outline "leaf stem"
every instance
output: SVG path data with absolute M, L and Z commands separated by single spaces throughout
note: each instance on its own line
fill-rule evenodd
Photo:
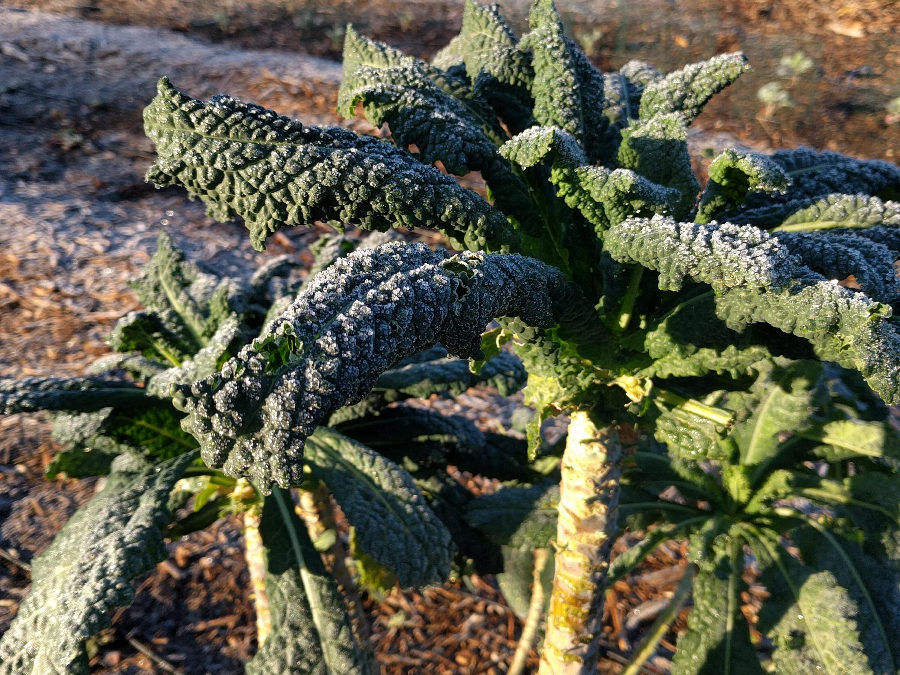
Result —
M 733 413 L 727 410 L 710 406 L 694 399 L 685 398 L 670 391 L 658 387 L 654 387 L 653 391 L 662 403 L 679 408 L 687 413 L 693 414 L 723 426 L 728 427 L 733 423 L 734 419 Z
M 508 675 L 520 675 L 525 669 L 527 658 L 532 648 L 544 610 L 545 598 L 541 576 L 548 558 L 548 549 L 535 549 L 534 556 L 532 590 L 529 606 L 522 632 L 508 670 Z
M 627 328 L 631 320 L 635 303 L 640 291 L 640 285 L 643 275 L 644 267 L 640 265 L 633 265 L 630 273 L 628 285 L 620 306 L 616 323 L 612 328 L 618 332 L 624 332 Z

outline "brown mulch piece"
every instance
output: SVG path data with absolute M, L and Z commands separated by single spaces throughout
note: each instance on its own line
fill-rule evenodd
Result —
M 395 589 L 381 603 L 368 605 L 372 617 L 372 637 L 384 675 L 404 675 L 410 672 L 455 673 L 466 675 L 481 673 L 496 675 L 505 672 L 516 646 L 521 627 L 494 584 L 488 580 L 474 576 L 468 579 L 469 588 L 459 581 L 439 587 L 404 593 Z M 537 667 L 537 656 L 533 651 L 528 663 L 530 667 Z

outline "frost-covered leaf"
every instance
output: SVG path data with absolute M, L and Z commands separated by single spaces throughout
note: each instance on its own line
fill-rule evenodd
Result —
M 590 161 L 594 161 L 609 151 L 609 141 L 605 134 L 610 122 L 604 114 L 604 78 L 572 40 L 565 35 L 563 24 L 552 0 L 537 0 L 531 7 L 529 18 L 531 31 L 521 38 L 521 46 L 530 49 L 533 55 L 532 62 L 535 74 L 531 89 L 534 100 L 534 116 L 539 125 L 550 127 L 559 127 L 576 138 Z
M 569 131 L 557 126 L 533 126 L 505 142 L 500 151 L 502 155 L 523 168 L 530 168 L 547 159 L 550 165 L 560 170 L 568 169 L 572 170 L 588 163 L 587 158 L 574 135 Z
M 664 290 L 680 290 L 685 277 L 709 284 L 716 290 L 746 285 L 753 287 L 783 286 L 790 282 L 799 262 L 783 244 L 763 231 L 756 228 L 725 223 L 708 225 L 675 222 L 672 218 L 655 217 L 651 220 L 630 219 L 611 229 L 604 240 L 605 247 L 615 259 L 624 262 L 636 262 L 659 272 L 659 287 Z
M 739 207 L 750 191 L 769 192 L 783 192 L 790 181 L 781 166 L 763 154 L 727 149 L 713 161 L 708 170 L 709 180 L 701 196 L 695 222 L 707 223 L 726 213 Z
M 110 624 L 108 612 L 131 603 L 134 595 L 132 580 L 156 566 L 166 555 L 162 532 L 169 520 L 167 505 L 169 493 L 185 467 L 194 457 L 188 454 L 160 465 L 152 465 L 126 454 L 115 461 L 104 489 L 76 512 L 46 551 L 32 562 L 32 588 L 20 606 L 16 618 L 0 641 L 0 673 L 7 675 L 60 675 L 87 674 L 89 670 L 84 641 Z
M 355 531 L 357 545 L 378 563 L 391 569 L 403 587 L 418 586 L 443 582 L 449 574 L 452 555 L 452 546 L 449 532 L 429 509 L 409 474 L 389 460 L 363 445 L 323 427 L 307 439 L 307 458 L 312 474 L 326 483 Z
M 457 64 L 464 65 L 469 79 L 474 82 L 480 74 L 487 74 L 502 84 L 529 88 L 534 76 L 528 53 L 518 49 L 516 36 L 495 5 L 483 6 L 472 0 L 466 0 L 463 12 L 461 33 L 435 59 L 435 64 L 443 69 Z
M 535 485 L 526 487 L 505 487 L 495 493 L 479 496 L 468 505 L 466 517 L 469 523 L 483 531 L 495 543 L 516 548 L 548 548 L 556 536 L 557 520 L 556 508 L 559 500 L 559 485 Z
M 210 337 L 205 345 L 193 355 L 183 360 L 180 365 L 166 370 L 150 378 L 146 388 L 149 394 L 163 398 L 171 398 L 178 385 L 188 385 L 198 380 L 208 377 L 217 371 L 228 357 L 237 351 L 237 347 L 246 343 L 250 339 L 246 329 L 235 314 L 231 317 L 221 322 L 216 332 Z
M 808 206 L 795 211 L 781 221 L 774 230 L 781 232 L 813 231 L 840 228 L 849 228 L 860 231 L 862 237 L 869 228 L 881 226 L 891 230 L 900 229 L 900 202 L 892 201 L 883 201 L 879 198 L 865 195 L 833 194 L 817 200 Z
M 632 219 L 610 229 L 604 241 L 606 248 L 615 259 L 624 262 L 636 262 L 660 272 L 659 287 L 678 291 L 685 277 L 710 285 L 716 293 L 717 314 L 731 328 L 739 331 L 756 322 L 763 322 L 808 340 L 821 358 L 859 371 L 886 402 L 900 401 L 900 340 L 888 306 L 874 301 L 865 295 L 842 287 L 810 270 L 780 242 L 766 232 L 752 226 L 679 224 L 669 219 L 655 217 L 651 220 Z
M 302 452 L 304 439 L 335 410 L 365 398 L 381 374 L 400 359 L 439 342 L 451 353 L 463 356 L 478 356 L 482 328 L 496 316 L 518 315 L 529 324 L 549 326 L 574 305 L 574 296 L 559 272 L 535 260 L 521 257 L 466 253 L 450 258 L 445 251 L 432 251 L 422 245 L 396 243 L 369 250 L 360 250 L 341 259 L 312 281 L 280 318 L 271 323 L 258 339 L 225 364 L 221 372 L 192 385 L 177 402 L 188 415 L 183 426 L 200 441 L 206 463 L 234 476 L 247 475 L 265 491 L 273 481 L 285 486 L 302 482 Z
M 259 529 L 266 555 L 266 589 L 272 621 L 272 631 L 246 669 L 249 675 L 366 675 L 376 672 L 369 656 L 358 645 L 352 631 L 344 600 L 334 580 L 326 570 L 308 535 L 305 526 L 294 512 L 293 505 L 289 492 L 277 490 L 265 501 Z
M 900 292 L 900 283 L 893 265 L 898 256 L 897 252 L 880 243 L 858 236 L 853 230 L 844 234 L 837 232 L 824 233 L 814 232 L 789 232 L 776 234 L 777 239 L 802 260 L 805 265 L 829 279 L 842 281 L 852 276 L 862 291 L 874 300 L 890 304 L 896 301 Z
M 618 150 L 618 161 L 621 168 L 631 169 L 653 183 L 679 191 L 680 197 L 672 213 L 675 217 L 682 218 L 688 215 L 701 188 L 694 174 L 687 146 L 687 129 L 684 121 L 677 113 L 663 113 L 634 123 L 622 130 L 622 141 Z
M 790 181 L 790 188 L 783 193 L 752 191 L 738 210 L 727 215 L 732 222 L 752 222 L 763 227 L 774 227 L 782 224 L 785 219 L 795 213 L 833 195 L 867 195 L 892 197 L 900 188 L 900 168 L 886 161 L 858 159 L 830 151 L 816 151 L 805 147 L 792 150 L 780 150 L 769 156 L 770 160 L 779 165 Z
M 659 114 L 679 113 L 687 124 L 698 116 L 709 99 L 714 95 L 738 79 L 740 75 L 750 68 L 745 56 L 739 52 L 715 56 L 707 61 L 691 64 L 647 85 L 641 97 L 639 115 L 640 119 L 649 119 Z
M 128 380 L 114 380 L 98 377 L 28 377 L 23 379 L 0 378 L 0 414 L 5 415 L 43 410 L 58 411 L 96 411 L 107 407 L 120 405 L 139 404 L 147 400 L 147 393 Z
M 447 69 L 455 67 L 462 68 L 476 91 L 488 102 L 513 134 L 535 123 L 531 111 L 533 104 L 530 89 L 534 74 L 529 53 L 519 48 L 517 39 L 512 30 L 500 14 L 496 5 L 483 6 L 471 0 L 467 0 L 464 6 L 461 33 L 436 55 L 432 62 L 437 67 Z
M 161 231 L 157 241 L 157 251 L 144 267 L 140 276 L 128 283 L 143 305 L 173 337 L 179 341 L 179 346 L 187 354 L 194 354 L 217 329 L 219 322 L 231 313 L 226 296 L 228 292 L 227 285 L 223 286 L 219 277 L 203 272 L 193 263 L 187 260 L 182 251 L 176 248 L 170 235 Z M 142 348 L 138 346 L 125 346 L 121 351 Z
M 180 93 L 163 77 L 157 97 L 145 111 L 145 130 L 157 147 L 158 158 L 146 177 L 159 185 L 180 184 L 205 202 L 211 215 L 223 221 L 239 214 L 245 219 L 254 247 L 262 248 L 267 237 L 283 225 L 310 225 L 317 220 L 382 230 L 395 226 L 441 229 L 459 248 L 517 249 L 516 237 L 504 216 L 476 194 L 463 189 L 450 177 L 416 160 L 412 155 L 386 142 L 335 127 L 308 127 L 261 107 L 226 96 L 215 97 L 205 104 Z
M 798 529 L 791 536 L 798 547 L 805 563 L 817 570 L 828 570 L 834 574 L 839 584 L 845 588 L 858 607 L 856 624 L 869 666 L 876 673 L 890 673 L 900 671 L 900 646 L 895 638 L 900 634 L 900 574 L 897 567 L 889 563 L 881 562 L 865 554 L 857 544 L 817 525 Z
M 611 171 L 599 166 L 586 166 L 577 168 L 576 175 L 582 192 L 577 198 L 571 201 L 567 198 L 567 204 L 577 209 L 592 223 L 599 234 L 609 226 L 618 224 L 630 217 L 650 217 L 656 214 L 676 213 L 682 200 L 679 189 L 654 183 L 633 170 L 620 168 Z M 602 208 L 602 216 L 597 212 Z
M 538 235 L 542 229 L 542 221 L 529 195 L 529 187 L 523 179 L 497 151 L 497 146 L 507 138 L 489 104 L 473 94 L 469 88 L 455 86 L 437 69 L 411 57 L 398 56 L 394 59 L 366 59 L 361 55 L 345 61 L 344 77 L 339 94 L 338 107 L 345 115 L 352 115 L 358 102 L 362 102 L 366 117 L 374 126 L 389 125 L 393 139 L 401 149 L 414 145 L 418 148 L 418 156 L 426 165 L 440 161 L 451 174 L 464 175 L 472 171 L 480 171 L 494 197 L 495 205 L 521 225 L 526 232 Z M 374 44 L 351 32 L 345 41 L 345 55 L 350 51 L 368 52 L 389 48 Z

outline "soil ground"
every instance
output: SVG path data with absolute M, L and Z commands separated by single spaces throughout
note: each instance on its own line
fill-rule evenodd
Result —
M 277 235 L 263 254 L 250 251 L 242 224 L 213 222 L 179 190 L 155 190 L 142 179 L 153 152 L 141 131 L 141 109 L 153 95 L 156 78 L 166 73 L 178 87 L 201 99 L 225 91 L 315 124 L 340 123 L 334 112 L 344 22 L 351 20 L 360 31 L 425 57 L 447 42 L 458 27 L 462 3 L 451 0 L 310 2 L 303 0 L 207 0 L 203 3 L 168 0 L 5 0 L 0 7 L 0 376 L 75 375 L 108 350 L 104 338 L 118 317 L 139 305 L 125 284 L 150 256 L 159 230 L 165 227 L 192 257 L 222 268 L 243 269 L 267 256 L 304 251 L 316 231 L 296 230 Z M 698 153 L 740 141 L 760 148 L 802 143 L 896 161 L 900 148 L 900 124 L 888 104 L 900 95 L 900 9 L 890 0 L 773 3 L 750 0 L 725 5 L 699 0 L 689 8 L 674 0 L 559 2 L 572 32 L 598 64 L 609 69 L 635 57 L 653 61 L 665 70 L 726 50 L 742 48 L 768 55 L 759 67 L 700 118 L 690 140 Z M 92 664 L 95 673 L 235 673 L 256 649 L 253 611 L 243 564 L 240 522 L 235 518 L 170 545 L 171 558 L 141 582 L 136 604 L 116 615 L 114 627 L 99 638 Z M 489 577 L 414 593 L 393 592 L 381 603 L 367 603 L 378 655 L 385 673 L 503 673 L 521 628 Z M 43 549 L 72 512 L 94 492 L 93 481 L 43 480 L 43 470 L 56 450 L 45 419 L 14 415 L 0 421 L 0 634 L 6 629 L 29 585 L 28 562 Z M 636 577 L 609 591 L 604 670 L 617 673 L 656 602 L 673 589 L 685 568 L 681 548 L 674 543 L 651 560 Z M 802 49 L 813 58 L 813 71 L 797 78 L 776 74 L 779 57 Z M 757 87 L 776 80 L 794 103 L 770 110 L 756 98 Z M 667 672 L 674 633 L 646 672 Z M 504 6 L 521 28 L 526 4 L 509 1 Z M 468 401 L 484 419 L 493 411 L 475 395 Z

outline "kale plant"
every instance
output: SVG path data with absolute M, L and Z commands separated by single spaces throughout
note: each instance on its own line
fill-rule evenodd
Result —
M 247 668 L 250 673 L 374 672 L 364 620 L 348 569 L 335 561 L 328 570 L 304 523 L 295 512 L 294 496 L 281 486 L 257 491 L 201 461 L 198 441 L 180 427 L 189 427 L 183 400 L 192 383 L 214 375 L 299 298 L 322 292 L 321 282 L 341 274 L 314 274 L 333 265 L 354 270 L 443 260 L 425 280 L 453 285 L 456 258 L 369 237 L 351 258 L 335 263 L 358 245 L 345 237 L 326 237 L 315 246 L 316 260 L 308 286 L 288 279 L 300 260 L 286 256 L 270 261 L 248 279 L 217 276 L 186 260 L 167 234 L 160 235 L 158 250 L 132 287 L 146 308 L 119 319 L 108 341 L 119 353 L 99 360 L 88 377 L 0 380 L 0 410 L 5 414 L 43 410 L 52 412 L 54 438 L 67 446 L 51 463 L 47 476 L 106 476 L 103 488 L 73 516 L 49 548 L 32 563 L 32 589 L 0 644 L 0 673 L 88 673 L 86 641 L 110 624 L 109 611 L 132 602 L 132 582 L 167 556 L 164 539 L 175 540 L 238 510 L 248 512 L 248 555 L 256 528 L 265 553 L 264 589 L 269 601 L 269 636 Z M 333 518 L 329 499 L 335 498 L 353 529 L 354 554 L 371 569 L 406 587 L 439 583 L 447 578 L 454 564 L 463 571 L 473 566 L 493 572 L 499 564 L 499 548 L 466 524 L 460 514 L 473 495 L 445 474 L 432 478 L 433 467 L 453 464 L 488 474 L 493 467 L 501 477 L 529 476 L 524 443 L 478 430 L 468 419 L 439 416 L 402 405 L 403 400 L 430 392 L 460 393 L 481 382 L 514 392 L 526 379 L 520 361 L 507 354 L 490 360 L 479 375 L 469 372 L 467 361 L 447 359 L 445 350 L 431 349 L 382 372 L 365 404 L 346 408 L 305 439 L 304 470 L 297 481 L 305 495 L 326 494 L 314 505 L 322 519 Z M 383 455 L 357 439 L 374 441 L 364 422 L 373 420 L 393 426 L 396 443 Z M 412 475 L 386 454 L 417 472 Z M 451 532 L 462 542 L 454 547 Z
M 457 540 L 465 566 L 497 564 L 480 553 L 502 545 L 504 591 L 534 629 L 543 607 L 528 591 L 552 547 L 541 672 L 593 672 L 598 656 L 603 590 L 669 537 L 690 537 L 691 569 L 653 635 L 659 636 L 691 590 L 695 601 L 672 670 L 681 673 L 763 672 L 762 651 L 780 672 L 883 673 L 900 668 L 896 638 L 900 621 L 898 440 L 885 404 L 900 403 L 900 343 L 896 319 L 900 168 L 806 148 L 762 154 L 728 149 L 711 163 L 704 187 L 692 169 L 686 130 L 709 99 L 748 69 L 742 54 L 725 54 L 665 75 L 634 61 L 615 72 L 599 72 L 567 36 L 551 0 L 535 1 L 528 32 L 519 40 L 494 8 L 466 2 L 461 33 L 428 64 L 347 30 L 339 108 L 389 130 L 389 138 L 366 137 L 337 127 L 311 127 L 225 95 L 198 102 L 161 79 L 157 96 L 145 112 L 145 127 L 159 154 L 147 177 L 158 185 L 182 185 L 218 218 L 243 217 L 256 248 L 281 227 L 322 222 L 385 231 L 393 227 L 437 229 L 459 254 L 396 241 L 342 255 L 303 286 L 260 301 L 252 294 L 260 283 L 169 294 L 163 306 L 145 292 L 149 313 L 123 320 L 114 339 L 144 355 L 126 357 L 140 384 L 93 379 L 5 384 L 7 411 L 47 408 L 110 415 L 111 401 L 145 397 L 180 420 L 185 451 L 199 445 L 197 471 L 248 479 L 265 497 L 261 524 L 274 602 L 273 630 L 253 664 L 263 671 L 290 672 L 360 672 L 369 666 L 353 644 L 346 616 L 290 510 L 288 489 L 321 479 L 351 516 L 355 485 L 403 497 L 397 521 L 355 523 L 359 546 L 406 585 L 436 583 L 451 569 L 450 540 Z M 515 390 L 520 371 L 510 348 L 527 372 L 525 399 L 537 412 L 528 427 L 529 468 L 515 443 L 486 437 L 470 424 L 404 405 L 403 399 L 493 378 Z M 449 460 L 521 482 L 475 500 L 440 488 Z M 24 637 L 46 600 L 38 582 L 0 650 L 0 664 L 37 669 Z M 744 573 L 759 574 L 769 593 L 755 626 L 766 645 L 754 644 L 740 601 Z M 564 447 L 548 447 L 541 438 L 541 421 L 564 412 L 571 420 Z M 611 545 L 623 524 L 647 530 L 643 541 L 609 566 Z M 462 187 L 453 177 L 479 172 L 487 197 Z M 327 619 L 289 609 L 288 597 L 328 610 Z M 385 531 L 406 533 L 404 548 L 377 549 Z M 71 632 L 80 640 L 96 618 L 73 615 Z M 57 574 L 49 552 L 38 576 Z M 633 671 L 655 644 L 652 636 L 636 657 Z M 425 507 L 416 480 L 435 510 Z

